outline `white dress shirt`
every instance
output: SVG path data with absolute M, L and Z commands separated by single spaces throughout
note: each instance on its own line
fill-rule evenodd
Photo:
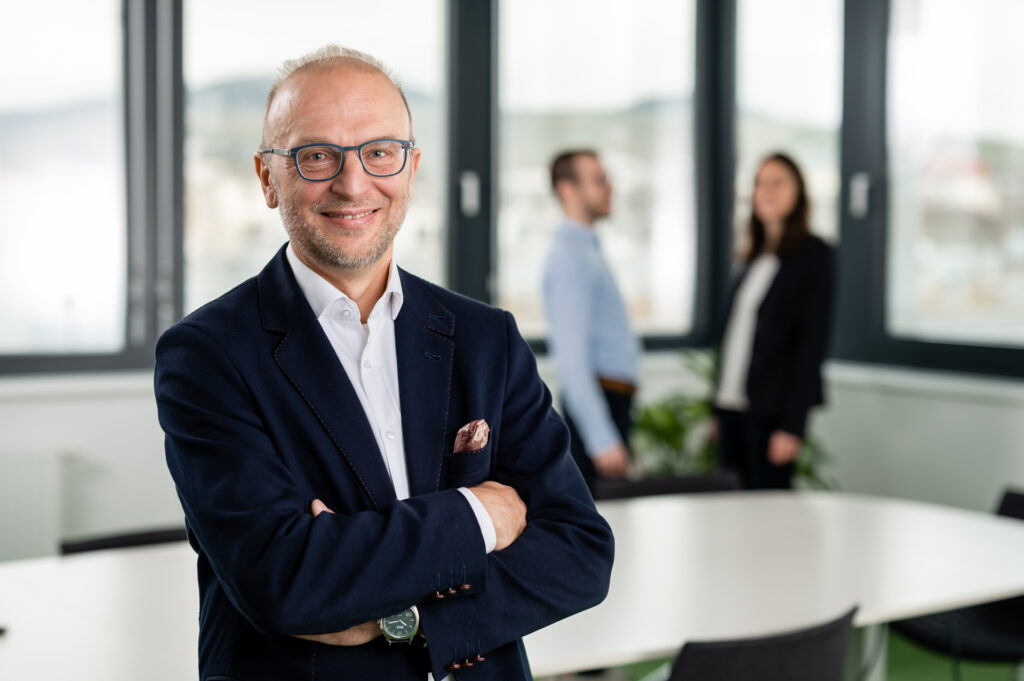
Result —
M 400 312 L 404 298 L 397 266 L 392 259 L 385 291 L 375 304 L 364 325 L 361 321 L 360 310 L 355 302 L 303 263 L 289 245 L 286 255 L 297 281 L 333 348 L 347 375 L 366 415 L 399 500 L 409 498 L 409 488 L 399 395 L 397 355 L 395 343 L 394 322 Z M 492 552 L 496 544 L 496 535 L 491 519 L 483 505 L 469 489 L 461 486 L 460 491 L 470 504 L 478 522 L 487 552 Z
M 749 405 L 746 389 L 746 384 L 756 329 L 757 313 L 778 271 L 780 264 L 779 258 L 774 253 L 763 253 L 755 258 L 750 264 L 746 275 L 735 294 L 722 345 L 719 381 L 715 402 L 718 407 L 738 411 L 746 411 Z

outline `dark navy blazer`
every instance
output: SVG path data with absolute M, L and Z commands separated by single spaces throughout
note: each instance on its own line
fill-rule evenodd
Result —
M 614 542 L 568 453 L 568 433 L 536 371 L 535 360 L 509 314 L 445 290 L 401 271 L 404 302 L 395 324 L 401 407 L 411 498 L 399 502 L 357 395 L 294 277 L 282 249 L 259 275 L 185 318 L 162 336 L 156 350 L 155 388 L 168 465 L 184 510 L 190 541 L 197 552 L 200 595 L 200 678 L 248 681 L 375 679 L 424 681 L 428 669 L 440 681 L 451 663 L 482 655 L 487 660 L 454 672 L 457 679 L 528 679 L 530 675 L 521 636 L 600 602 L 607 592 Z M 490 479 L 515 487 L 529 509 L 527 530 L 507 549 L 486 555 L 476 516 L 457 489 Z M 288 636 L 334 632 L 401 610 L 418 603 L 427 644 L 388 644 L 381 638 L 357 648 L 329 646 Z M 491 427 L 489 445 L 481 452 L 452 456 L 454 435 L 462 425 L 483 417 Z M 310 515 L 310 502 L 320 497 L 336 514 Z M 459 593 L 439 601 L 432 595 L 451 588 Z

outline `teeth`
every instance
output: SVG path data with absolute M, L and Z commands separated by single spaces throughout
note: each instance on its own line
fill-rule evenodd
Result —
M 330 215 L 334 217 L 340 218 L 346 220 L 352 220 L 361 218 L 371 214 L 374 211 L 370 210 L 362 213 L 350 215 L 346 215 L 334 213 Z

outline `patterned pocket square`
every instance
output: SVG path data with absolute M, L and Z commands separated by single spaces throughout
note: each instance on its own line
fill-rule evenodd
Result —
M 476 452 L 485 448 L 488 443 L 490 429 L 485 419 L 478 419 L 464 425 L 458 432 L 455 439 L 454 450 L 455 454 Z

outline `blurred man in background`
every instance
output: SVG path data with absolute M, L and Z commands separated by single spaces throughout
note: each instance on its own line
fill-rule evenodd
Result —
M 639 343 L 631 330 L 624 302 L 603 254 L 594 227 L 595 221 L 610 215 L 612 187 L 596 153 L 587 149 L 561 152 L 551 164 L 551 183 L 565 213 L 545 263 L 543 290 L 550 348 L 555 361 L 561 387 L 563 412 L 570 429 L 572 454 L 592 491 L 596 478 L 624 478 L 630 463 L 629 439 L 631 406 L 636 387 Z

